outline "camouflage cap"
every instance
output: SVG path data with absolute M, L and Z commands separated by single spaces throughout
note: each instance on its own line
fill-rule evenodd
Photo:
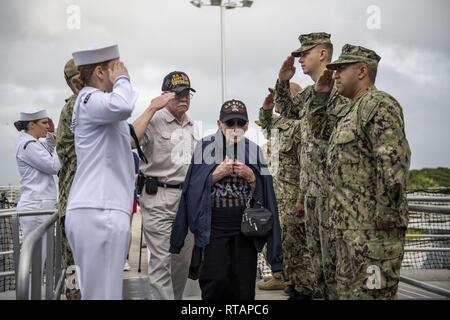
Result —
M 330 34 L 323 32 L 318 32 L 316 33 L 304 34 L 300 35 L 298 39 L 299 39 L 301 46 L 301 47 L 291 53 L 292 56 L 296 57 L 300 57 L 301 54 L 311 49 L 320 44 L 331 44 L 330 38 L 331 36 Z
M 334 70 L 340 65 L 347 64 L 351 64 L 359 62 L 363 62 L 376 68 L 381 58 L 375 51 L 365 48 L 361 46 L 356 46 L 348 44 L 345 44 L 342 49 L 342 53 L 337 60 L 327 65 L 328 69 Z
M 67 80 L 78 74 L 79 72 L 76 66 L 73 58 L 66 62 L 66 63 L 64 67 L 64 75 L 66 80 Z

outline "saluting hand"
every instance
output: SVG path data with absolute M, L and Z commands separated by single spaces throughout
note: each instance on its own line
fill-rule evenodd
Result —
M 55 126 L 53 120 L 50 118 L 48 118 L 48 124 L 49 126 L 48 131 L 48 135 L 52 141 L 56 143 L 56 141 Z
M 55 132 L 55 126 L 53 120 L 50 118 L 48 118 L 48 122 L 49 126 L 48 132 L 53 133 Z
M 270 87 L 269 89 L 269 93 L 265 98 L 262 108 L 267 111 L 272 110 L 274 107 L 274 96 L 273 91 Z
M 124 62 L 118 61 L 114 61 L 113 63 L 112 61 L 111 67 L 107 70 L 109 70 L 109 77 L 111 82 L 114 83 L 117 78 L 121 76 L 125 76 L 129 78 L 129 74 L 127 69 L 123 63 Z
M 157 111 L 165 107 L 171 100 L 175 98 L 175 93 L 173 92 L 163 92 L 161 95 L 151 100 L 151 102 L 149 106 L 148 107 L 150 110 Z
M 319 77 L 315 84 L 314 90 L 317 92 L 330 92 L 332 88 L 334 83 L 333 76 L 333 71 L 331 70 L 325 69 L 321 75 Z
M 284 61 L 279 72 L 279 76 L 278 77 L 280 81 L 287 81 L 291 79 L 294 76 L 296 69 L 294 65 L 295 59 L 296 58 L 290 55 Z

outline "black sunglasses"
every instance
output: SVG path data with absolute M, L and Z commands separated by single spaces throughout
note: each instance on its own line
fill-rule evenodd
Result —
M 225 121 L 226 126 L 231 127 L 235 126 L 236 124 L 238 127 L 242 127 L 245 126 L 248 122 L 248 121 L 241 119 L 232 119 Z

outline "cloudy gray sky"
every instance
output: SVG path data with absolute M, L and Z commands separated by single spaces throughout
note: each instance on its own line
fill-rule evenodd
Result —
M 118 43 L 120 47 L 121 57 L 128 67 L 134 85 L 141 94 L 132 118 L 144 110 L 151 98 L 159 94 L 163 76 L 176 69 L 187 72 L 197 93 L 191 104 L 190 117 L 202 121 L 205 132 L 214 128 L 221 102 L 220 31 L 219 9 L 215 7 L 196 8 L 186 0 L 149 1 L 145 0 L 98 0 L 94 1 L 80 0 L 11 0 L 0 2 L 0 75 L 0 185 L 19 183 L 13 148 L 18 134 L 12 124 L 21 110 L 36 106 L 46 107 L 53 118 L 57 120 L 65 98 L 71 94 L 63 79 L 63 66 L 73 51 Z M 228 98 L 240 99 L 247 104 L 251 118 L 255 119 L 268 87 L 274 85 L 281 62 L 298 44 L 298 34 L 320 31 L 331 32 L 337 58 L 344 43 L 361 45 L 375 50 L 381 57 L 377 87 L 390 93 L 400 101 L 404 111 L 407 135 L 412 149 L 412 168 L 450 166 L 450 105 L 450 48 L 449 23 L 450 2 L 446 0 L 339 0 L 319 0 L 313 1 L 295 0 L 255 0 L 252 8 L 241 8 L 225 11 L 225 24 Z M 311 80 L 298 71 L 293 80 L 304 86 L 311 84 Z M 80 9 L 80 29 L 75 28 L 76 17 L 71 5 Z M 249 137 L 256 137 L 257 127 L 253 124 Z

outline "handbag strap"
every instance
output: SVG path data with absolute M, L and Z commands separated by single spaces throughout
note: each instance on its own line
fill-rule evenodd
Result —
M 263 207 L 262 203 L 260 202 L 262 201 L 256 200 L 251 196 L 249 197 L 248 198 L 246 204 L 246 208 L 255 208 L 255 204 L 256 204 L 260 207 L 259 208 Z M 252 207 L 251 203 L 253 199 L 253 205 Z
M 248 197 L 248 199 L 246 203 L 246 208 L 251 208 L 251 203 L 252 197 Z

